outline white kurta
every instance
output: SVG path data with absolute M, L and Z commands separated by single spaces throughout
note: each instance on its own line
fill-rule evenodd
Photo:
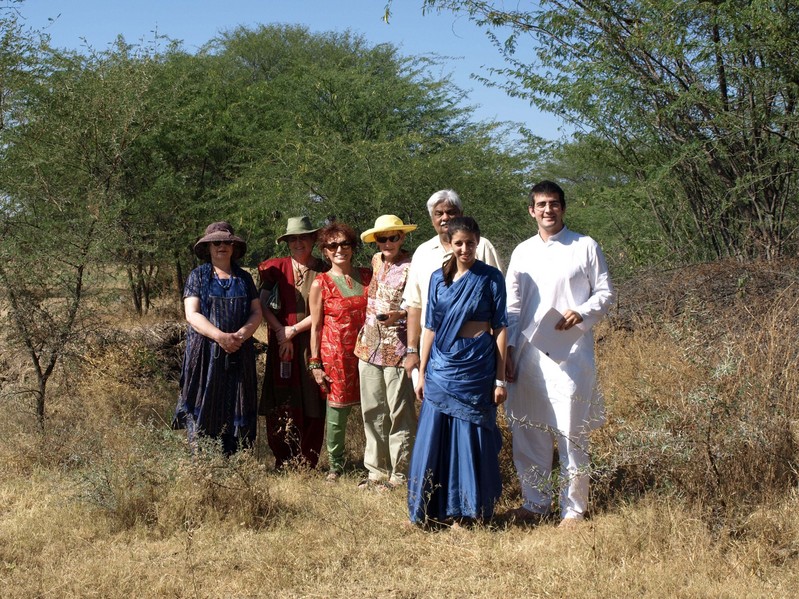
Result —
M 563 435 L 584 434 L 604 423 L 604 405 L 596 386 L 593 327 L 607 312 L 615 298 L 605 259 L 597 243 L 589 237 L 564 228 L 545 242 L 538 234 L 520 244 L 513 252 L 506 277 L 509 321 L 508 345 L 512 347 L 517 380 L 510 385 L 506 411 L 511 419 L 544 425 L 559 430 Z M 572 348 L 568 358 L 559 365 L 529 343 L 544 313 L 553 307 L 562 313 L 570 309 L 580 313 L 584 321 L 577 326 L 585 332 Z
M 403 305 L 407 308 L 419 308 L 421 312 L 421 326 L 424 331 L 426 309 L 430 280 L 434 272 L 442 267 L 445 260 L 453 253 L 445 251 L 439 237 L 436 236 L 421 244 L 414 252 L 403 296 Z M 476 249 L 476 259 L 502 270 L 496 250 L 488 239 L 482 237 Z

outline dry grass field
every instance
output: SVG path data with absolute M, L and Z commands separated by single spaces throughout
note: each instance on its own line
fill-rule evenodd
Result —
M 118 322 L 101 330 L 66 360 L 51 388 L 46 430 L 39 432 L 25 388 L 32 383 L 21 354 L 4 344 L 0 349 L 0 465 L 0 597 L 546 597 L 799 597 L 799 292 L 797 263 L 778 265 L 718 263 L 644 276 L 620 285 L 619 304 L 597 334 L 600 379 L 608 407 L 608 423 L 594 437 L 593 508 L 592 518 L 576 530 L 558 530 L 553 523 L 532 527 L 498 521 L 486 526 L 428 532 L 406 527 L 405 496 L 397 490 L 383 493 L 357 490 L 362 431 L 351 421 L 349 454 L 353 469 L 336 485 L 325 484 L 321 471 L 275 474 L 267 447 L 226 460 L 211 446 L 192 460 L 182 436 L 167 427 L 176 396 L 182 323 L 167 310 L 142 322 Z M 503 458 L 505 488 L 498 513 L 519 504 L 507 437 Z

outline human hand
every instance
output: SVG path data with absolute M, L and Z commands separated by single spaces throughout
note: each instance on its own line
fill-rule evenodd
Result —
M 391 310 L 383 313 L 387 318 L 382 320 L 378 319 L 378 322 L 384 326 L 390 326 L 396 324 L 398 321 L 406 318 L 407 314 L 405 310 Z
M 415 389 L 415 393 L 418 400 L 423 401 L 424 397 L 424 377 L 420 372 L 418 381 Z
M 578 313 L 572 310 L 565 310 L 563 317 L 555 326 L 556 330 L 568 330 L 577 324 L 583 322 L 582 316 Z
M 330 377 L 326 374 L 322 368 L 312 368 L 312 374 L 316 382 L 324 393 L 329 391 L 329 385 L 331 381 Z
M 283 361 L 291 361 L 293 358 L 293 342 L 287 339 L 279 343 L 278 351 L 280 359 Z
M 416 353 L 407 353 L 404 359 L 403 366 L 405 369 L 407 378 L 412 378 L 412 371 L 418 368 L 420 363 L 419 355 Z
M 498 406 L 505 402 L 507 398 L 507 389 L 504 387 L 500 387 L 498 386 L 494 388 L 494 403 Z
M 227 353 L 234 353 L 240 349 L 244 340 L 244 336 L 240 332 L 232 333 L 226 333 L 220 332 L 216 340 L 219 346 Z
M 512 383 L 516 381 L 515 372 L 515 366 L 513 358 L 511 352 L 509 351 L 506 357 L 505 364 L 505 379 L 507 382 Z

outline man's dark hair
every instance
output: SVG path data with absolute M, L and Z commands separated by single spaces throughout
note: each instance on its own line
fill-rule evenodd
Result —
M 557 196 L 561 204 L 561 207 L 565 209 L 566 205 L 565 195 L 563 189 L 557 184 L 548 180 L 543 180 L 532 187 L 529 197 L 529 204 L 532 208 L 535 203 L 535 195 L 540 194 L 553 195 Z

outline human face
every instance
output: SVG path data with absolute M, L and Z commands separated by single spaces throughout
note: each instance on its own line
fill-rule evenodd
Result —
M 404 242 L 405 236 L 404 232 L 398 231 L 389 231 L 380 233 L 375 235 L 375 241 L 379 250 L 382 254 L 384 260 L 390 262 L 394 260 L 399 253 Z
M 212 263 L 219 265 L 229 264 L 232 259 L 234 247 L 232 241 L 214 241 L 209 243 L 209 250 Z
M 339 265 L 347 264 L 351 261 L 353 253 L 353 245 L 351 241 L 347 239 L 344 235 L 339 234 L 334 237 L 326 240 L 323 247 L 325 255 L 332 264 Z
M 309 257 L 313 249 L 314 235 L 308 234 L 303 234 L 299 235 L 291 235 L 285 238 L 285 240 L 289 248 L 292 257 L 297 260 L 304 261 Z
M 447 227 L 447 223 L 454 218 L 462 215 L 461 211 L 454 206 L 445 202 L 440 202 L 434 207 L 431 219 L 434 228 L 439 236 L 446 235 Z
M 556 194 L 535 194 L 533 205 L 528 208 L 529 213 L 536 221 L 538 226 L 539 232 L 544 239 L 559 232 L 564 227 L 563 216 L 565 209 Z
M 456 231 L 450 240 L 450 244 L 459 266 L 460 267 L 470 268 L 476 259 L 476 249 L 480 239 L 473 233 L 462 231 Z

